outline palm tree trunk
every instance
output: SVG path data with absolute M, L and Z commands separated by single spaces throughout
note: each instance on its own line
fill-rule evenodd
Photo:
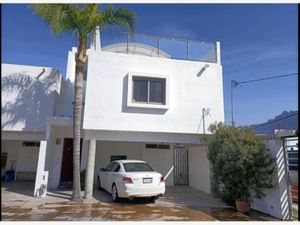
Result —
M 81 128 L 83 97 L 83 74 L 84 64 L 86 60 L 86 48 L 84 44 L 80 44 L 78 51 L 76 55 L 76 64 L 75 87 L 74 104 L 73 115 L 73 192 L 72 201 L 81 201 L 81 196 L 80 175 L 80 140 L 81 136 L 80 134 Z

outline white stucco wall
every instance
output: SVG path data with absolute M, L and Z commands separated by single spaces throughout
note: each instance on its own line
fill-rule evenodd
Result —
M 55 114 L 55 103 L 57 95 L 59 94 L 61 77 L 59 73 L 56 69 L 48 67 L 40 67 L 32 66 L 9 64 L 1 64 L 1 82 L 2 86 L 1 88 L 2 98 L 1 105 L 2 111 L 1 116 L 2 120 L 1 122 L 2 130 L 9 131 L 46 131 L 46 124 L 45 122 L 47 117 Z M 45 68 L 45 72 L 42 71 Z
M 37 168 L 38 157 L 39 151 L 39 147 L 24 147 L 22 146 L 19 151 L 18 153 L 17 162 L 17 166 L 16 171 L 19 172 L 36 172 Z
M 24 140 L 32 141 L 36 141 L 43 140 L 45 137 L 45 132 L 33 132 L 15 131 L 2 131 L 1 134 L 1 139 L 4 140 L 14 140 L 19 141 L 21 140 L 26 141 Z
M 218 64 L 210 63 L 208 68 L 200 75 L 198 73 L 208 63 L 158 58 L 143 56 L 121 54 L 99 51 L 90 51 L 89 56 L 87 76 L 87 89 L 85 101 L 85 107 L 83 128 L 91 130 L 109 130 L 155 132 L 182 133 L 196 134 L 203 132 L 202 115 L 202 108 L 210 108 L 210 115 L 205 117 L 206 129 L 213 121 L 224 121 L 223 89 L 222 78 L 222 67 Z M 127 78 L 129 72 L 134 72 L 150 74 L 159 74 L 169 76 L 170 91 L 169 92 L 169 110 L 127 107 Z
M 199 190 L 210 194 L 211 192 L 210 168 L 209 161 L 207 158 L 206 147 L 204 146 L 194 146 L 188 148 L 189 170 L 189 185 Z
M 261 199 L 258 199 L 254 197 L 252 198 L 251 207 L 252 208 L 257 210 L 271 215 L 278 218 L 283 219 L 287 219 L 289 211 L 288 200 L 288 193 L 289 189 L 286 182 L 287 176 L 286 172 L 284 169 L 284 155 L 283 146 L 282 140 L 276 140 L 266 140 L 265 142 L 267 150 L 269 148 L 271 153 L 276 159 L 277 169 L 276 180 L 278 181 L 278 185 L 275 188 L 269 189 L 266 192 L 267 196 Z
M 20 141 L 3 141 L 2 139 L 1 144 L 1 153 L 7 153 L 7 159 L 6 166 L 5 170 L 9 170 L 11 166 L 11 160 L 17 160 L 18 156 L 19 149 L 21 148 L 22 144 L 22 142 Z
M 17 160 L 14 164 L 16 173 L 21 172 L 27 172 L 32 173 L 36 172 L 38 159 L 39 147 L 26 147 L 22 145 L 23 141 L 9 140 L 2 140 L 1 143 L 1 152 L 3 153 L 7 153 L 7 159 L 6 166 L 5 170 L 9 170 L 11 166 L 11 161 L 13 160 Z

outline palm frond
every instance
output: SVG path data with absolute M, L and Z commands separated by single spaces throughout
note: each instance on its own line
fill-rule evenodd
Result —
M 117 8 L 119 9 L 115 9 L 111 6 L 107 6 L 109 7 L 106 7 L 104 12 L 103 15 L 98 18 L 100 20 L 99 22 L 102 26 L 107 24 L 112 25 L 120 25 L 130 29 L 130 31 L 133 32 L 135 31 L 135 18 L 136 20 L 134 13 L 128 10 L 123 7 Z
M 85 45 L 89 36 L 96 28 L 98 25 L 102 30 L 105 25 L 119 25 L 123 27 L 127 28 L 133 33 L 135 29 L 135 15 L 130 11 L 122 7 L 115 9 L 111 6 L 105 8 L 104 12 L 99 12 L 99 4 L 85 4 L 82 8 L 75 4 L 32 4 L 31 7 L 34 13 L 43 19 L 50 27 L 54 34 L 58 36 L 65 32 L 75 32 L 77 40 L 84 45 Z
M 62 33 L 78 29 L 79 24 L 76 17 L 79 11 L 79 10 L 75 5 L 69 4 L 35 4 L 30 6 L 35 14 L 42 18 L 50 27 L 54 34 L 58 36 Z

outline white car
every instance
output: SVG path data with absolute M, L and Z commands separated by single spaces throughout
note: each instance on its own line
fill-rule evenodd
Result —
M 117 160 L 112 162 L 105 168 L 101 168 L 97 178 L 97 187 L 99 191 L 102 188 L 111 193 L 113 201 L 118 202 L 120 198 L 127 198 L 132 199 L 135 197 L 150 197 L 154 201 L 165 193 L 165 184 L 164 177 L 159 173 L 154 170 L 149 164 L 144 161 L 136 160 Z

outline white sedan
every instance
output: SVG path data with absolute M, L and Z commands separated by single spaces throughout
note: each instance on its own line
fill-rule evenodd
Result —
M 149 164 L 144 161 L 136 160 L 117 160 L 112 162 L 105 168 L 101 168 L 97 178 L 97 187 L 99 191 L 102 188 L 111 193 L 113 201 L 118 202 L 120 198 L 127 198 L 132 199 L 135 197 L 150 197 L 154 201 L 165 193 L 165 184 L 164 177 L 159 173 L 154 170 Z

